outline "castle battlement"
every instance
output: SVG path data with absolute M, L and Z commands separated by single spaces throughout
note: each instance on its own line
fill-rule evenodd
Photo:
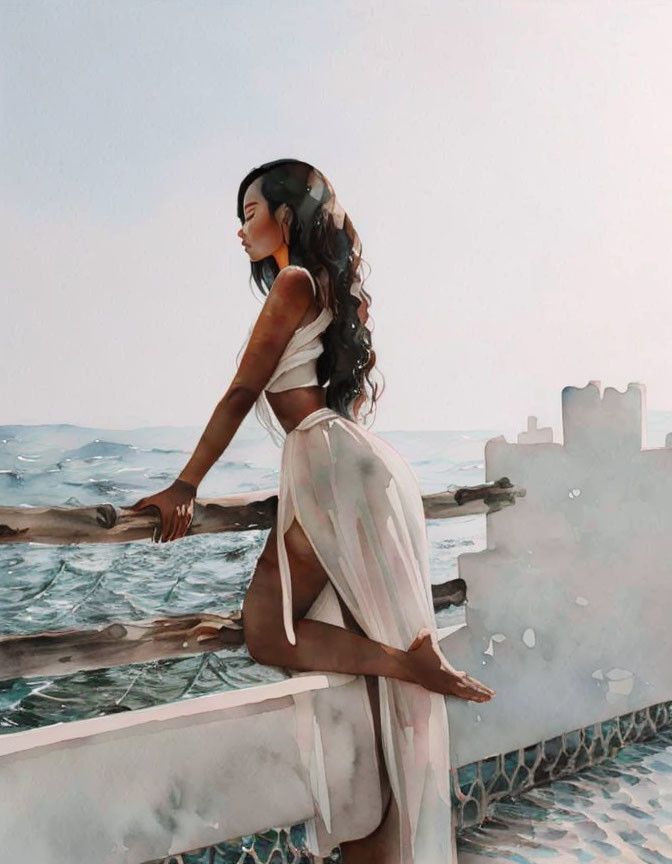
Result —
M 601 451 L 610 450 L 639 452 L 645 444 L 644 424 L 645 420 L 646 391 L 644 384 L 630 383 L 624 392 L 608 386 L 602 394 L 600 382 L 592 380 L 585 388 L 565 387 L 562 393 L 562 409 L 564 448 L 570 452 L 579 450 L 590 451 Z

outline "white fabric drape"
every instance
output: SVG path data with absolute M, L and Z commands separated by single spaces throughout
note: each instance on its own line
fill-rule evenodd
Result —
M 437 633 L 430 584 L 428 541 L 420 487 L 412 468 L 389 443 L 329 408 L 320 408 L 303 419 L 287 436 L 283 446 L 279 490 L 278 527 L 278 555 L 283 594 L 283 619 L 289 641 L 296 642 L 292 618 L 291 581 L 284 535 L 296 517 L 310 541 L 332 584 L 368 637 L 405 651 L 423 627 Z M 455 864 L 451 825 L 448 722 L 444 697 L 407 682 L 380 677 L 382 740 L 389 779 L 401 816 L 397 861 L 384 864 Z M 304 755 L 307 765 L 319 762 L 314 753 Z M 315 806 L 320 813 L 328 806 L 323 797 Z

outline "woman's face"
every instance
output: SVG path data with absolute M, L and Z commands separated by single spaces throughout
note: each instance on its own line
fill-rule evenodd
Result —
M 247 189 L 244 198 L 243 205 L 245 221 L 237 233 L 251 261 L 259 261 L 271 256 L 278 252 L 284 244 L 284 239 L 280 221 L 280 217 L 285 210 L 284 206 L 279 207 L 276 215 L 271 214 L 266 200 L 261 191 L 262 178 L 257 178 Z

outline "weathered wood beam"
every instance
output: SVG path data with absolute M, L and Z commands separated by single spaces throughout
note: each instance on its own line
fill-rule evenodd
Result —
M 138 513 L 107 503 L 95 506 L 71 508 L 57 507 L 38 507 L 22 508 L 0 507 L 0 543 L 32 542 L 50 544 L 127 542 L 151 538 L 159 525 L 159 513 L 153 509 Z M 277 509 L 277 490 L 271 489 L 237 494 L 218 499 L 196 501 L 193 521 L 188 533 L 192 535 L 208 533 L 268 529 L 272 526 Z M 422 496 L 426 519 L 448 518 L 490 513 L 515 503 L 516 497 L 523 497 L 526 491 L 514 487 L 506 477 L 495 483 L 461 489 L 454 492 L 445 491 Z
M 86 630 L 58 630 L 29 635 L 0 637 L 0 681 L 20 677 L 64 675 L 79 671 L 186 656 L 243 645 L 242 617 L 239 612 L 227 617 L 204 613 L 125 623 L 115 622 L 102 627 Z
M 87 543 L 120 543 L 151 538 L 160 524 L 159 511 L 153 508 L 137 513 L 125 508 L 117 508 L 109 503 L 88 507 L 0 508 L 0 543 L 31 542 L 52 544 Z M 272 489 L 234 495 L 219 499 L 195 501 L 194 518 L 188 535 L 271 528 L 277 508 L 277 491 Z
M 193 655 L 242 645 L 244 640 L 241 612 L 226 616 L 205 613 L 171 616 L 129 623 L 116 622 L 94 629 L 48 631 L 31 635 L 0 636 L 0 680 L 43 675 L 62 675 L 84 670 Z M 160 523 L 156 512 L 136 513 L 107 504 L 96 507 L 80 508 L 0 508 L 0 542 L 37 542 L 55 544 L 90 542 L 126 542 L 149 538 Z M 276 489 L 234 495 L 221 499 L 197 502 L 190 534 L 267 529 L 273 524 L 277 503 Z M 506 477 L 494 483 L 423 496 L 425 517 L 431 519 L 487 513 L 515 503 L 526 492 L 513 486 Z M 432 587 L 435 610 L 463 603 L 466 597 L 466 585 L 461 578 Z
M 102 627 L 86 630 L 69 629 L 17 636 L 0 636 L 0 681 L 23 677 L 64 675 L 85 670 L 187 656 L 241 646 L 244 641 L 243 623 L 241 611 L 226 616 L 207 613 L 173 616 L 129 623 L 114 622 Z M 466 595 L 465 581 L 459 578 L 433 587 L 434 606 L 437 611 L 452 604 L 458 605 L 464 602 Z

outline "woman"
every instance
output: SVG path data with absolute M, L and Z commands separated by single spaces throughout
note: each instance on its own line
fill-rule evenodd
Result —
M 188 533 L 198 484 L 227 447 L 251 407 L 282 449 L 277 518 L 260 557 L 244 602 L 243 617 L 248 650 L 257 661 L 298 671 L 339 672 L 370 676 L 379 689 L 379 712 L 373 711 L 387 775 L 380 778 L 389 795 L 381 825 L 372 836 L 341 843 L 345 864 L 374 861 L 384 864 L 447 864 L 451 859 L 448 729 L 444 695 L 485 702 L 495 694 L 490 688 L 451 667 L 439 650 L 432 603 L 425 518 L 417 477 L 397 451 L 356 421 L 370 386 L 372 406 L 378 392 L 368 376 L 375 362 L 367 320 L 370 297 L 362 288 L 360 240 L 326 177 L 305 162 L 286 159 L 262 165 L 245 176 L 238 193 L 239 236 L 251 263 L 252 277 L 267 298 L 242 350 L 237 372 L 179 478 L 167 489 L 138 502 L 133 509 L 156 506 L 162 515 L 161 541 L 175 540 Z

